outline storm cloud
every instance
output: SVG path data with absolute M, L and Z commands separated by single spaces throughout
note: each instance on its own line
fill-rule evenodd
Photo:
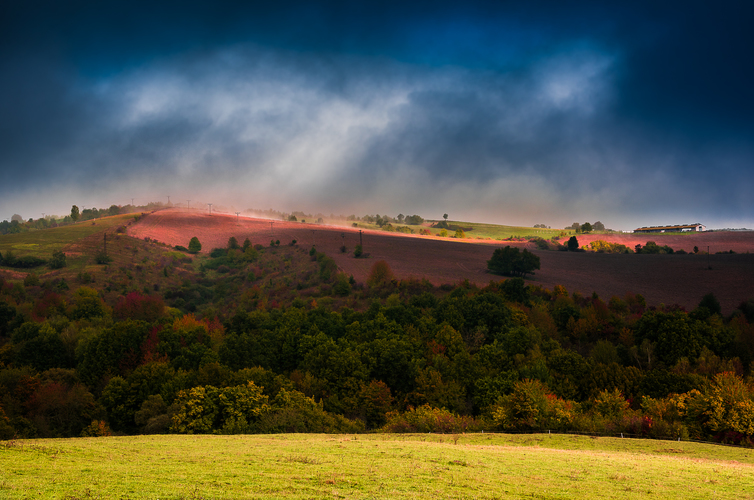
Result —
M 752 10 L 743 2 L 708 10 L 690 6 L 682 16 L 667 7 L 645 16 L 641 4 L 610 9 L 585 1 L 568 10 L 548 2 L 533 5 L 440 4 L 407 10 L 388 4 L 384 9 L 326 4 L 292 4 L 289 10 L 188 7 L 172 17 L 167 6 L 150 13 L 140 5 L 114 7 L 112 11 L 86 4 L 78 10 L 40 13 L 19 4 L 7 11 L 0 78 L 0 218 L 67 212 L 71 204 L 100 207 L 131 202 L 198 200 L 240 210 L 251 207 L 331 213 L 417 213 L 429 218 L 449 213 L 453 219 L 561 227 L 575 221 L 601 221 L 619 230 L 649 224 L 701 222 L 713 227 L 754 226 L 754 146 L 751 48 L 754 44 L 743 20 Z

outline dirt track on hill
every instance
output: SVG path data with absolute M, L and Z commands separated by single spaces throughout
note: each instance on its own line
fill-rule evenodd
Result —
M 197 210 L 174 209 L 154 212 L 128 228 L 129 235 L 139 238 L 147 237 L 173 245 L 187 246 L 193 236 L 199 237 L 204 254 L 216 247 L 225 247 L 229 238 L 234 235 L 241 244 L 247 237 L 255 244 L 269 245 L 271 239 L 280 240 L 281 246 L 297 239 L 297 244 L 308 248 L 312 245 L 333 258 L 341 269 L 361 281 L 365 281 L 373 262 L 386 259 L 398 278 L 425 278 L 435 284 L 456 283 L 466 278 L 480 286 L 502 278 L 486 273 L 486 263 L 495 248 L 507 245 L 529 248 L 541 258 L 541 269 L 529 282 L 551 289 L 558 284 L 565 286 L 569 292 L 596 293 L 605 300 L 614 295 L 623 296 L 629 292 L 642 294 L 650 305 L 679 304 L 690 310 L 695 307 L 706 293 L 713 292 L 720 301 L 725 313 L 731 312 L 741 301 L 754 296 L 754 254 L 696 255 L 626 255 L 540 251 L 524 243 L 467 241 L 364 230 L 360 236 L 359 229 L 250 218 L 218 213 L 211 215 Z M 737 252 L 754 251 L 754 232 L 716 232 L 673 236 L 659 235 L 598 235 L 592 238 L 632 245 L 653 240 L 662 245 L 691 250 L 695 245 L 705 251 L 708 244 L 712 252 L 732 249 Z M 365 258 L 355 259 L 352 252 L 362 236 Z M 585 246 L 591 236 L 581 236 L 579 243 Z M 340 247 L 345 243 L 348 253 L 340 253 Z

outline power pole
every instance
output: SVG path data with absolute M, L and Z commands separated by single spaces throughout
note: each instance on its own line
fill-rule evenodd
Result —
M 212 204 L 210 203 L 208 203 L 209 209 L 209 214 L 211 217 L 211 208 Z
M 360 235 L 360 247 L 361 245 L 363 250 L 362 230 L 359 231 Z
M 237 216 L 237 225 L 239 221 L 239 216 L 240 212 L 235 212 Z
M 271 235 L 274 236 L 273 226 L 273 222 L 270 222 L 271 230 Z

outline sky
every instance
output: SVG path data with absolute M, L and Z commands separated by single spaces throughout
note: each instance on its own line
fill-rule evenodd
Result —
M 427 218 L 523 225 L 569 226 L 574 222 L 602 222 L 609 228 L 628 231 L 641 226 L 700 222 L 710 228 L 754 228 L 754 3 L 750 1 L 508 1 L 320 2 L 66 1 L 4 0 L 0 5 L 0 221 L 18 213 L 25 219 L 68 214 L 72 204 L 87 208 L 159 201 L 240 211 L 251 208 L 331 214 L 417 214 Z

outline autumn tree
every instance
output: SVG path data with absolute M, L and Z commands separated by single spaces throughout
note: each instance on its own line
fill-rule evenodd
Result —
M 79 209 L 77 205 L 73 205 L 71 209 L 71 213 L 70 216 L 74 223 L 75 222 L 79 219 L 80 213 Z

